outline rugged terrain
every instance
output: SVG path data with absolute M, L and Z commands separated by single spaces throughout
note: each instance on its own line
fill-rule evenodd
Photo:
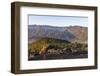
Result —
M 74 26 L 64 27 L 56 27 L 48 25 L 29 25 L 28 28 L 28 43 L 29 41 L 28 45 L 29 59 L 30 60 L 44 60 L 48 59 L 46 60 L 55 59 L 66 59 L 81 58 L 87 58 L 88 49 L 86 48 L 88 47 L 87 42 L 87 29 L 88 31 L 87 27 Z

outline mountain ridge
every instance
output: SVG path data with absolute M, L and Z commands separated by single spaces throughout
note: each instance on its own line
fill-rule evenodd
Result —
M 87 42 L 87 37 L 88 39 L 87 34 L 88 28 L 87 27 L 79 26 L 78 25 L 74 26 L 61 27 L 46 25 L 38 25 L 34 24 L 36 25 L 28 25 L 28 39 L 29 43 L 30 43 L 36 40 L 47 37 L 50 38 L 61 39 L 61 40 L 76 41 L 83 42 Z

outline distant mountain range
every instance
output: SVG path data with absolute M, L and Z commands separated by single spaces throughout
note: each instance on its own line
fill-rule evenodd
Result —
M 83 42 L 87 42 L 88 36 L 88 28 L 87 27 L 77 26 L 62 27 L 59 27 L 47 25 L 28 25 L 28 39 L 29 43 L 31 43 L 42 38 L 51 38 L 65 40 L 70 41 L 73 42 L 71 41 Z

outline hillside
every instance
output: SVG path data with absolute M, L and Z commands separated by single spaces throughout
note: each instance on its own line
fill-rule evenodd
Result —
M 87 56 L 87 44 L 76 43 L 72 43 L 68 41 L 59 39 L 49 38 L 43 38 L 38 40 L 34 42 L 33 42 L 28 45 L 28 56 L 29 54 L 28 59 L 31 60 L 41 60 L 56 59 L 67 59 L 82 58 L 87 58 L 88 54 Z
M 86 27 L 74 26 L 69 26 L 71 27 L 67 27 L 67 31 L 71 32 L 75 37 L 75 39 L 74 40 L 78 42 L 83 42 L 87 43 L 88 33 L 88 28 Z
M 66 47 L 70 42 L 65 40 L 56 39 L 50 38 L 43 38 L 41 39 L 31 43 L 30 45 L 29 43 L 29 50 L 30 48 L 32 53 L 33 52 L 36 50 L 43 51 L 41 52 L 45 51 L 46 48 L 51 45 L 54 46 L 58 46 L 56 47 L 62 48 Z
M 28 28 L 28 39 L 29 43 L 33 42 L 42 38 L 52 38 L 64 40 L 80 42 L 87 42 L 88 35 L 86 34 L 88 34 L 87 31 L 88 31 L 87 27 L 75 26 L 63 27 L 59 27 L 47 25 L 29 25 Z

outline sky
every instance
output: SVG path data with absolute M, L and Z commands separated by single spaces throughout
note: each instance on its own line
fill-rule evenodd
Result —
M 42 25 L 48 25 L 61 27 L 70 26 L 77 26 L 75 25 L 80 26 L 87 27 L 88 25 L 88 17 L 84 17 L 74 16 L 53 16 L 39 15 L 29 15 L 28 18 L 28 25 L 35 25 L 33 24 Z

